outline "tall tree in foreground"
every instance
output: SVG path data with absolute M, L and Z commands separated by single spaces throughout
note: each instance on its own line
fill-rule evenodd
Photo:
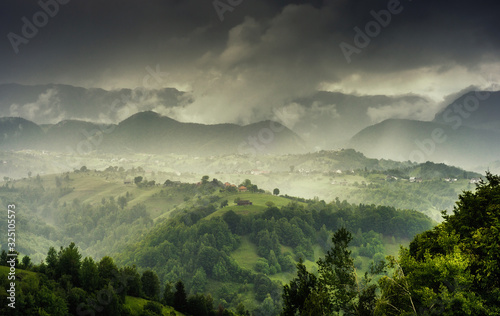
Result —
M 86 291 L 91 293 L 95 291 L 99 288 L 100 283 L 97 265 L 91 257 L 85 257 L 82 263 L 80 271 L 81 287 Z
M 281 314 L 286 316 L 299 315 L 372 315 L 376 301 L 376 285 L 371 283 L 371 279 L 367 272 L 362 280 L 358 279 L 348 245 L 352 238 L 351 233 L 344 228 L 340 228 L 334 235 L 332 239 L 333 246 L 327 253 L 324 259 L 320 259 L 317 263 L 319 267 L 318 276 L 309 273 L 301 261 L 297 266 L 297 278 L 293 279 L 289 285 L 285 285 L 283 294 L 284 308 Z
M 306 310 L 306 302 L 312 294 L 317 284 L 317 280 L 316 276 L 308 272 L 301 259 L 297 265 L 297 277 L 292 280 L 289 285 L 285 285 L 283 291 L 283 301 L 284 307 L 282 315 L 296 315 L 297 311 L 301 316 Z
M 179 280 L 175 285 L 176 292 L 175 290 L 174 295 L 174 308 L 179 311 L 183 313 L 187 311 L 187 296 L 183 282 Z
M 160 285 L 158 277 L 156 273 L 150 270 L 147 270 L 143 272 L 141 279 L 143 293 L 144 293 L 145 297 L 149 299 L 158 301 L 159 300 L 160 292 Z
M 81 256 L 80 252 L 73 241 L 69 246 L 61 250 L 58 255 L 59 257 L 59 263 L 58 265 L 61 275 L 66 275 L 70 278 L 73 285 L 76 286 L 80 286 L 79 277 L 81 262 Z

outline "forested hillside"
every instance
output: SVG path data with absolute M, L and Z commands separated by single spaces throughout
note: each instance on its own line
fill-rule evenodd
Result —
M 102 171 L 95 171 L 82 167 L 74 172 L 47 176 L 35 176 L 19 181 L 7 181 L 0 189 L 2 204 L 16 201 L 18 212 L 18 243 L 16 249 L 23 255 L 28 255 L 35 265 L 46 259 L 47 249 L 76 243 L 82 256 L 91 256 L 98 260 L 107 256 L 112 256 L 121 267 L 135 265 L 140 273 L 150 270 L 155 272 L 162 287 L 183 280 L 187 294 L 211 293 L 215 305 L 236 310 L 240 305 L 260 315 L 274 315 L 281 307 L 281 286 L 293 276 L 296 262 L 302 258 L 310 268 L 316 269 L 315 261 L 330 247 L 329 236 L 340 227 L 347 227 L 355 233 L 356 264 L 360 271 L 366 270 L 370 263 L 396 251 L 399 243 L 405 243 L 416 234 L 432 227 L 433 221 L 419 212 L 408 210 L 398 210 L 393 207 L 350 203 L 337 199 L 329 203 L 318 199 L 303 199 L 280 194 L 278 187 L 271 195 L 247 179 L 237 186 L 204 176 L 196 185 L 167 180 L 161 183 L 147 179 L 143 169 L 110 167 Z M 2 230 L 7 226 L 3 219 Z M 241 185 L 245 187 L 244 192 L 240 192 Z
M 74 312 L 76 308 L 92 308 L 107 315 L 152 315 L 168 311 L 168 305 L 188 315 L 232 315 L 278 315 L 294 315 L 296 309 L 307 315 L 340 312 L 358 314 L 402 315 L 406 313 L 442 314 L 456 307 L 474 314 L 495 315 L 498 301 L 498 213 L 500 178 L 488 173 L 486 182 L 481 182 L 475 192 L 466 192 L 461 195 L 452 214 L 445 215 L 445 221 L 434 228 L 435 223 L 420 212 L 384 206 L 353 204 L 337 199 L 330 203 L 317 199 L 310 200 L 279 195 L 279 188 L 270 195 L 247 179 L 239 188 L 204 176 L 198 184 L 185 184 L 167 180 L 160 187 L 138 175 L 128 187 L 130 192 L 116 199 L 101 199 L 90 194 L 87 202 L 59 200 L 60 212 L 50 218 L 56 223 L 69 223 L 62 231 L 49 224 L 30 220 L 31 234 L 19 234 L 19 239 L 29 236 L 35 240 L 59 246 L 47 246 L 41 260 L 33 260 L 29 248 L 21 246 L 17 265 L 19 274 L 17 303 L 26 310 L 37 310 L 56 315 Z M 195 198 L 182 198 L 181 207 L 175 207 L 167 214 L 148 210 L 158 202 L 150 197 L 164 198 L 190 192 Z M 57 176 L 54 193 L 74 194 L 76 188 L 65 192 L 64 182 L 73 181 Z M 2 271 L 3 299 L 7 300 L 9 284 L 6 269 Z M 114 279 L 119 274 L 134 284 L 120 290 Z M 104 292 L 111 293 L 105 307 L 95 303 Z M 73 179 L 74 183 L 89 177 L 83 167 Z M 51 240 L 53 236 L 76 240 L 64 248 L 60 240 Z M 93 251 L 100 246 L 100 254 L 95 259 L 82 253 Z M 400 243 L 409 244 L 409 249 L 401 248 L 399 256 L 395 257 Z M 4 250 L 0 264 L 7 265 L 8 256 Z M 112 243 L 120 233 L 128 239 Z M 14 193 L 17 188 L 5 187 L 3 192 Z M 141 197 L 142 202 L 132 200 L 132 196 Z M 47 230 L 43 239 L 36 235 Z M 246 192 L 238 192 L 244 184 Z M 26 201 L 34 197 L 26 193 Z M 149 304 L 145 299 L 158 302 Z
M 162 282 L 174 282 L 178 279 L 186 280 L 186 289 L 190 292 L 209 290 L 216 298 L 225 300 L 232 307 L 242 303 L 254 310 L 261 310 L 262 315 L 268 314 L 260 309 L 280 310 L 281 306 L 280 292 L 280 281 L 288 279 L 294 270 L 295 263 L 301 258 L 308 261 L 312 267 L 315 260 L 330 247 L 329 240 L 332 232 L 343 226 L 356 232 L 356 242 L 357 266 L 362 270 L 368 268 L 370 260 L 383 258 L 386 253 L 385 244 L 394 244 L 398 241 L 410 238 L 416 234 L 430 228 L 432 224 L 430 219 L 416 211 L 402 211 L 389 207 L 361 205 L 352 205 L 346 202 L 327 203 L 320 201 L 308 201 L 305 203 L 293 202 L 285 206 L 277 207 L 271 204 L 263 212 L 240 212 L 241 206 L 233 207 L 221 216 L 204 219 L 215 211 L 215 207 L 207 206 L 195 207 L 157 226 L 143 240 L 117 256 L 117 261 L 124 264 L 132 264 L 155 271 Z
M 160 298 L 160 284 L 155 273 L 149 270 L 139 273 L 135 266 L 126 266 L 118 268 L 111 257 L 105 256 L 99 262 L 90 257 L 83 258 L 77 246 L 73 243 L 57 252 L 52 246 L 48 251 L 45 261 L 34 265 L 28 256 L 24 256 L 20 263 L 15 255 L 19 254 L 11 251 L 8 253 L 3 250 L 0 256 L 0 315 L 52 315 L 56 316 L 77 315 L 131 315 L 143 316 L 166 315 L 170 316 L 183 315 L 178 310 L 194 315 L 205 315 L 201 311 L 206 311 L 206 315 L 215 315 L 212 297 L 203 295 L 187 296 L 181 281 L 177 282 L 175 289 L 168 288 L 162 289 L 164 295 Z M 230 316 L 235 314 L 221 307 L 222 314 Z M 15 259 L 16 270 L 13 274 L 11 261 Z
M 500 217 L 500 177 L 488 174 L 486 182 L 481 182 L 474 192 L 464 192 L 460 197 L 452 215 L 444 215 L 445 221 L 434 228 L 418 235 L 411 242 L 409 248 L 402 247 L 397 257 L 387 256 L 387 264 L 379 261 L 363 279 L 356 276 L 356 268 L 349 245 L 352 240 L 352 234 L 344 228 L 336 232 L 332 239 L 333 246 L 323 259 L 318 260 L 319 269 L 318 273 L 310 273 L 302 263 L 297 264 L 297 277 L 284 287 L 284 308 L 281 315 L 450 315 L 498 315 L 500 311 L 500 271 L 498 264 L 500 257 L 499 243 Z M 377 280 L 373 279 L 373 274 L 385 274 Z

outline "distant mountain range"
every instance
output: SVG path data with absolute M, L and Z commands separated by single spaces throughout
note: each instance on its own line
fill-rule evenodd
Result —
M 45 124 L 41 126 L 22 118 L 9 117 L 0 119 L 0 150 L 38 149 L 86 154 L 94 151 L 120 153 L 135 152 L 162 154 L 169 153 L 203 155 L 214 155 L 232 153 L 249 154 L 286 153 L 294 153 L 305 152 L 307 148 L 301 138 L 284 126 L 270 120 L 244 126 L 229 124 L 208 125 L 188 123 L 182 123 L 167 117 L 151 111 L 145 111 L 133 115 L 118 124 L 99 124 L 75 120 L 65 120 L 55 124 Z
M 428 122 L 412 120 L 390 119 L 366 128 L 354 136 L 350 141 L 348 146 L 360 151 L 370 157 L 403 160 L 410 160 L 420 162 L 428 161 L 441 162 L 477 170 L 478 167 L 485 168 L 496 161 L 500 160 L 500 92 L 484 92 L 479 91 L 466 93 L 435 116 L 434 121 Z
M 298 153 L 323 149 L 353 148 L 370 157 L 387 159 L 444 162 L 475 170 L 500 165 L 500 91 L 472 91 L 464 94 L 435 115 L 432 121 L 393 118 L 416 115 L 431 106 L 428 100 L 416 95 L 396 96 L 360 96 L 321 91 L 308 97 L 291 101 L 288 105 L 274 112 L 274 120 L 281 122 L 263 121 L 244 126 L 233 124 L 206 125 L 180 122 L 157 113 L 169 113 L 170 108 L 188 105 L 192 102 L 190 94 L 171 88 L 152 90 L 136 89 L 106 90 L 94 88 L 90 89 L 57 84 L 29 86 L 14 84 L 1 84 L 0 89 L 0 133 L 0 150 L 30 148 L 40 148 L 58 151 L 89 152 L 94 151 L 117 152 L 176 153 L 184 154 L 209 155 L 233 153 Z M 99 124 L 90 122 L 120 122 L 115 124 Z
M 0 84 L 0 117 L 22 117 L 38 124 L 53 124 L 65 120 L 117 123 L 138 112 L 151 110 L 174 118 L 173 109 L 186 106 L 194 101 L 191 94 L 173 88 L 153 89 L 129 89 L 107 90 L 96 88 L 86 88 L 60 84 L 33 85 L 9 84 Z M 419 96 L 413 95 L 396 96 L 374 95 L 361 96 L 345 94 L 338 92 L 320 91 L 312 95 L 293 100 L 281 107 L 277 107 L 267 113 L 262 107 L 259 116 L 247 118 L 249 122 L 257 122 L 268 118 L 277 121 L 293 130 L 307 142 L 319 149 L 339 148 L 354 135 L 367 126 L 398 114 L 402 108 L 412 109 L 409 113 L 416 112 L 423 106 L 428 105 L 428 101 Z M 234 107 L 241 106 L 234 103 Z
M 429 101 L 420 96 L 414 95 L 393 96 L 381 95 L 354 95 L 337 92 L 319 91 L 313 95 L 295 100 L 292 104 L 284 108 L 282 115 L 278 116 L 288 126 L 307 141 L 319 149 L 341 149 L 349 139 L 364 128 L 385 119 L 407 114 L 418 113 L 420 109 L 430 106 Z M 292 119 L 287 120 L 288 116 Z

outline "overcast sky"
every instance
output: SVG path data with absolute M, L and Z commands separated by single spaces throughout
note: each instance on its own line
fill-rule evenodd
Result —
M 48 0 L 35 1 L 19 0 L 2 0 L 0 6 L 0 83 L 42 84 L 57 83 L 108 89 L 173 87 L 191 94 L 193 102 L 173 109 L 171 114 L 180 120 L 208 123 L 231 122 L 243 123 L 273 117 L 273 110 L 296 106 L 295 100 L 312 96 L 318 91 L 330 91 L 359 95 L 416 95 L 428 100 L 419 111 L 397 109 L 399 113 L 418 114 L 420 119 L 431 119 L 448 96 L 473 86 L 482 89 L 495 88 L 500 76 L 500 1 L 364 0 L 302 1 L 224 0 L 156 0 L 142 1 L 120 0 Z M 47 3 L 46 12 L 40 4 Z

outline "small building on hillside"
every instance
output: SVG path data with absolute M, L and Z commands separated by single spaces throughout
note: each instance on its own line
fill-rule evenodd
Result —
M 237 200 L 237 204 L 238 206 L 247 205 L 253 205 L 253 203 L 251 201 L 247 200 L 239 200 L 238 202 Z
M 239 192 L 246 192 L 249 190 L 244 186 L 240 186 L 238 189 Z

